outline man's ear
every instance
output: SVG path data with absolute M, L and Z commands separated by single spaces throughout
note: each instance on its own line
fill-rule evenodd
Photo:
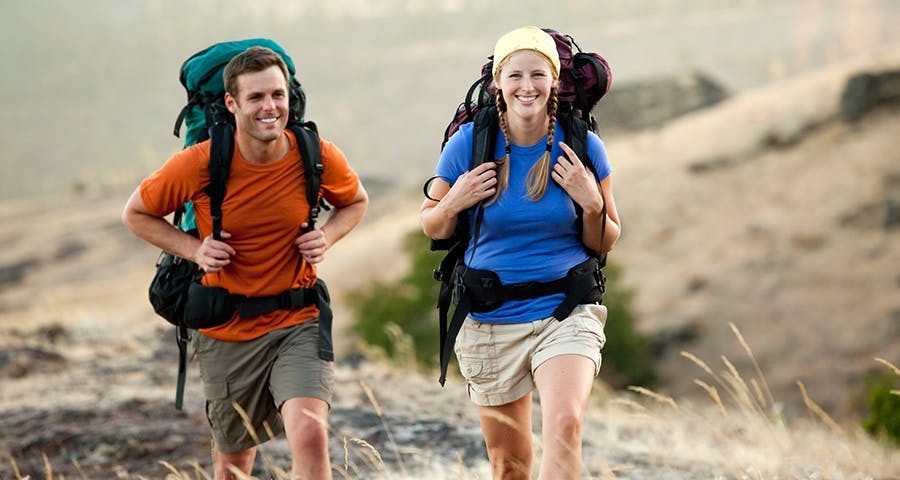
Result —
M 224 96 L 225 103 L 226 107 L 232 114 L 236 114 L 237 102 L 235 98 L 230 95 L 227 91 Z

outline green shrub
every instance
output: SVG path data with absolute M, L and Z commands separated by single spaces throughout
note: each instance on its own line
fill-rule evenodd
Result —
M 405 362 L 410 342 L 416 361 L 421 367 L 430 368 L 438 365 L 439 339 L 436 301 L 440 284 L 432 278 L 432 274 L 445 252 L 430 252 L 429 239 L 417 230 L 408 235 L 404 243 L 405 249 L 412 259 L 411 269 L 395 283 L 377 283 L 364 290 L 350 293 L 349 302 L 355 313 L 355 321 L 350 330 L 368 344 L 384 351 L 387 356 L 397 362 Z M 632 385 L 650 385 L 656 380 L 648 341 L 634 327 L 635 320 L 631 310 L 631 302 L 635 292 L 620 284 L 621 272 L 617 264 L 609 264 L 604 270 L 608 288 L 603 300 L 609 311 L 606 327 L 607 343 L 603 350 L 603 372 L 600 377 L 617 388 Z M 411 342 L 398 341 L 397 333 L 391 324 L 396 324 Z
M 648 339 L 636 330 L 632 304 L 635 291 L 623 283 L 621 266 L 610 261 L 603 270 L 606 277 L 606 290 L 603 301 L 608 311 L 607 321 L 604 329 L 607 341 L 602 351 L 603 363 L 600 377 L 615 388 L 623 388 L 630 385 L 651 386 L 656 382 L 653 357 Z
M 391 358 L 397 360 L 410 352 L 403 351 L 388 325 L 395 324 L 410 338 L 415 359 L 423 366 L 430 367 L 438 364 L 439 339 L 436 301 L 440 284 L 433 279 L 432 273 L 443 256 L 443 252 L 430 252 L 429 239 L 419 230 L 409 233 L 404 242 L 404 248 L 411 256 L 412 264 L 408 272 L 395 283 L 377 283 L 366 289 L 350 293 L 349 302 L 355 313 L 355 321 L 350 330 L 369 345 L 380 348 Z
M 865 401 L 869 416 L 864 421 L 863 426 L 867 432 L 874 436 L 886 439 L 900 446 L 900 396 L 892 392 L 892 388 L 896 393 L 899 383 L 897 375 L 885 374 L 874 376 L 869 379 Z

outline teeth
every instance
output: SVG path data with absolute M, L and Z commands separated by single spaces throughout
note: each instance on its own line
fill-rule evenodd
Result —
M 277 120 L 277 118 L 269 118 L 265 119 L 260 119 L 261 122 L 267 124 L 271 124 L 276 122 Z
M 538 97 L 536 96 L 527 96 L 529 97 L 520 96 L 519 99 L 524 102 L 528 102 L 533 101 Z

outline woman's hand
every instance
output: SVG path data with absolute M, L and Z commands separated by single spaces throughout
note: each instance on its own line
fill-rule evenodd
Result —
M 435 178 L 430 184 L 428 194 L 420 209 L 420 217 L 424 232 L 428 237 L 436 240 L 449 238 L 454 233 L 458 214 L 470 208 L 479 202 L 490 197 L 495 194 L 497 186 L 496 162 L 487 162 L 459 176 L 452 188 L 447 182 L 440 178 Z
M 558 143 L 567 156 L 560 156 L 551 173 L 553 180 L 586 212 L 600 212 L 605 203 L 593 174 L 588 170 L 570 147 L 563 142 Z
M 442 206 L 449 213 L 456 215 L 483 200 L 491 197 L 496 191 L 497 179 L 496 162 L 486 162 L 461 175 L 445 195 L 439 199 Z

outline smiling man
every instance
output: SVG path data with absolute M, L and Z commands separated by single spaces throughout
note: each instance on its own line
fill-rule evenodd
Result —
M 323 355 L 320 342 L 330 342 L 330 322 L 320 322 L 319 303 L 307 301 L 319 292 L 315 265 L 323 260 L 326 250 L 358 224 L 367 208 L 368 195 L 342 152 L 332 142 L 318 140 L 323 167 L 320 194 L 336 208 L 321 228 L 307 229 L 309 211 L 302 157 L 294 131 L 286 128 L 290 114 L 288 70 L 282 58 L 270 49 L 254 46 L 233 58 L 224 69 L 225 104 L 235 119 L 234 149 L 221 216 L 222 226 L 220 241 L 212 235 L 211 201 L 204 189 L 210 184 L 209 169 L 211 144 L 208 140 L 180 151 L 140 184 L 128 201 L 122 218 L 126 226 L 141 238 L 173 254 L 196 262 L 205 272 L 202 284 L 226 289 L 234 302 L 279 300 L 270 308 L 254 308 L 253 315 L 230 313 L 222 324 L 200 330 L 195 343 L 206 399 L 206 411 L 214 441 L 213 454 L 216 479 L 236 478 L 229 467 L 251 473 L 257 442 L 269 440 L 268 431 L 279 432 L 283 426 L 291 450 L 293 478 L 331 479 L 326 423 L 332 397 L 334 367 L 331 355 Z M 199 239 L 174 228 L 163 217 L 188 201 L 194 202 Z M 242 418 L 244 411 L 255 433 L 250 434 Z

